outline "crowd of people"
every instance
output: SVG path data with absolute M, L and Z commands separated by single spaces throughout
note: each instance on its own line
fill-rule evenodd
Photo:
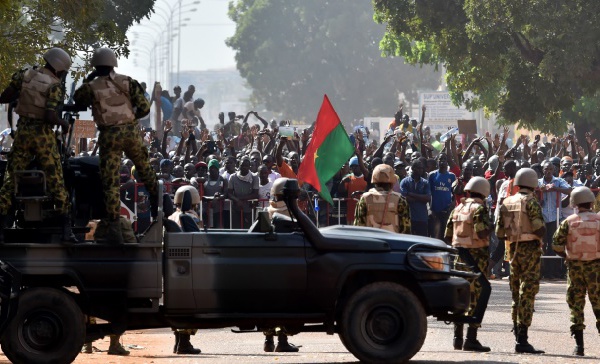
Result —
M 207 228 L 249 228 L 258 209 L 281 208 L 270 193 L 282 178 L 297 179 L 303 191 L 300 196 L 304 211 L 318 224 L 349 224 L 377 227 L 396 232 L 433 237 L 470 250 L 483 274 L 498 279 L 509 275 L 513 297 L 513 318 L 518 352 L 537 352 L 527 341 L 527 328 L 531 322 L 534 298 L 539 286 L 539 267 L 525 267 L 534 251 L 546 255 L 563 254 L 557 243 L 570 230 L 562 225 L 570 216 L 586 209 L 579 200 L 571 204 L 571 192 L 574 187 L 597 188 L 600 183 L 600 149 L 589 133 L 580 141 L 573 132 L 544 141 L 538 136 L 515 136 L 513 145 L 509 145 L 509 127 L 496 134 L 485 132 L 482 136 L 451 133 L 433 135 L 425 124 L 427 107 L 423 104 L 419 122 L 406 114 L 400 105 L 381 142 L 371 139 L 369 128 L 354 124 L 348 136 L 356 152 L 324 186 L 336 200 L 334 207 L 319 199 L 313 187 L 303 182 L 298 172 L 316 125 L 299 130 L 289 121 L 266 120 L 255 110 L 242 115 L 221 112 L 214 127 L 209 128 L 202 116 L 203 99 L 194 97 L 195 87 L 190 85 L 185 93 L 176 85 L 173 98 L 165 89 L 158 100 L 149 95 L 144 84 L 114 72 L 117 62 L 114 52 L 105 48 L 96 51 L 91 63 L 95 68 L 74 95 L 76 103 L 91 106 L 99 132 L 98 138 L 83 155 L 99 155 L 108 224 L 107 240 L 122 244 L 121 204 L 136 212 L 136 231 L 143 232 L 157 214 L 157 180 L 163 181 L 169 194 L 174 195 L 183 187 L 197 191 L 197 225 Z M 66 126 L 53 116 L 62 92 L 53 86 L 43 108 L 34 95 L 26 93 L 32 79 L 56 81 L 71 65 L 65 52 L 54 51 L 44 55 L 48 65 L 41 70 L 16 73 L 11 84 L 0 96 L 0 102 L 9 102 L 22 90 L 18 113 L 21 118 L 10 156 L 13 162 L 7 176 L 36 155 L 49 177 L 58 181 L 51 190 L 64 217 L 63 241 L 76 243 L 67 214 L 69 207 L 54 147 L 47 143 L 52 152 L 30 143 L 41 135 L 52 137 L 51 124 Z M 463 344 L 461 325 L 455 329 L 455 349 L 489 351 L 476 340 L 476 325 L 468 328 L 467 339 Z M 10 202 L 11 184 L 5 183 L 0 194 L 0 223 L 4 224 Z M 156 123 L 148 117 L 152 102 L 159 103 L 163 115 L 158 131 L 150 127 Z M 177 332 L 176 336 L 182 353 L 197 353 L 189 342 L 189 332 Z M 512 212 L 524 220 L 510 220 L 513 225 L 527 226 L 527 233 L 506 230 Z M 600 204 L 593 193 L 584 200 L 591 210 L 598 211 Z M 282 335 L 282 351 L 297 351 Z M 576 316 L 572 332 L 581 332 L 582 318 Z M 270 332 L 270 343 L 264 350 L 274 351 Z M 593 307 L 600 315 L 600 301 Z

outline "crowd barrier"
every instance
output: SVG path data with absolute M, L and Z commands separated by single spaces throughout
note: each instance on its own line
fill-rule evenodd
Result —
M 231 229 L 238 228 L 247 228 L 256 218 L 259 211 L 266 211 L 269 205 L 269 199 L 256 199 L 247 201 L 247 211 L 244 216 L 244 211 L 234 206 L 233 201 L 225 198 L 211 201 L 203 200 L 197 211 L 204 225 L 211 228 Z M 358 198 L 334 198 L 333 206 L 312 194 L 300 197 L 299 204 L 300 209 L 306 214 L 320 227 L 333 225 L 352 224 L 354 220 L 354 215 Z M 135 232 L 143 232 L 144 228 L 148 226 L 150 221 L 150 214 L 149 197 L 142 183 L 136 183 L 133 192 L 133 200 L 121 201 L 121 214 L 132 221 Z M 542 205 L 548 201 L 547 194 L 555 193 L 556 213 L 556 220 L 557 226 L 567 216 L 561 216 L 559 207 L 562 197 L 560 193 L 551 192 L 536 189 L 535 194 Z M 165 182 L 165 191 L 173 197 L 176 189 L 185 184 L 176 184 Z M 199 189 L 200 196 L 204 197 L 203 185 Z M 241 225 L 229 223 L 233 221 L 245 222 Z M 592 189 L 597 194 L 600 189 Z M 238 212 L 239 216 L 233 217 Z
M 201 185 L 198 191 L 203 201 L 196 210 L 204 226 L 211 228 L 227 229 L 248 228 L 257 217 L 259 211 L 266 211 L 269 205 L 269 199 L 254 199 L 244 202 L 245 208 L 241 209 L 234 205 L 233 201 L 229 199 L 204 199 L 204 192 Z M 316 225 L 320 227 L 334 225 L 353 224 L 355 209 L 358 198 L 333 198 L 334 206 L 311 194 L 307 196 L 301 196 L 298 204 L 301 210 L 311 218 Z M 149 196 L 142 183 L 137 183 L 131 187 L 133 198 L 121 199 L 121 215 L 132 222 L 134 231 L 141 233 L 150 225 L 150 211 Z M 164 182 L 165 192 L 169 194 L 173 200 L 176 189 L 186 184 L 176 184 Z

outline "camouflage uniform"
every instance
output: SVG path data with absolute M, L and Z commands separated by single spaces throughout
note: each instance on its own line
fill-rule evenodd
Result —
M 14 175 L 15 171 L 27 169 L 34 156 L 45 174 L 47 188 L 50 195 L 54 198 L 56 210 L 63 214 L 68 213 L 70 206 L 67 192 L 64 183 L 63 172 L 55 135 L 53 131 L 53 125 L 48 124 L 44 120 L 21 116 L 18 122 L 18 129 L 11 150 L 4 183 L 0 191 L 0 215 L 6 215 L 12 204 L 12 195 L 15 189 L 14 182 Z M 60 82 L 50 86 L 46 98 L 46 110 L 56 110 L 58 106 L 64 100 L 64 94 Z M 13 74 L 10 86 L 20 92 L 25 70 Z
M 475 234 L 485 231 L 491 226 L 488 209 L 487 211 L 485 204 L 483 204 L 477 208 L 473 214 L 473 229 Z M 489 240 L 486 238 L 488 245 L 482 247 L 466 248 L 476 263 L 480 271 L 484 273 L 487 272 L 489 259 Z M 468 279 L 470 286 L 470 303 L 467 315 L 472 316 L 482 291 L 481 285 L 477 279 Z M 452 217 L 454 214 L 454 209 L 450 214 L 446 227 L 445 236 L 449 241 L 453 239 L 454 231 L 454 223 Z M 456 269 L 463 270 L 467 270 L 464 264 L 467 264 L 460 257 L 457 262 Z M 480 328 L 481 324 L 470 323 L 469 327 Z
M 600 333 L 600 259 L 588 260 L 575 260 L 567 258 L 566 263 L 568 270 L 567 302 L 571 312 L 570 319 L 572 324 L 570 329 L 573 334 L 576 331 L 585 329 L 584 320 L 584 313 L 586 290 L 596 318 L 596 326 Z M 569 235 L 569 222 L 566 220 L 561 223 L 559 229 L 554 233 L 552 247 L 554 251 L 560 254 L 565 253 Z
M 100 133 L 98 140 L 100 151 L 100 170 L 104 193 L 104 198 L 108 218 L 115 221 L 120 215 L 119 172 L 122 151 L 135 164 L 137 173 L 151 196 L 151 202 L 156 203 L 158 197 L 156 176 L 149 163 L 149 154 L 143 143 L 137 120 L 133 119 L 113 126 L 98 126 Z M 146 116 L 150 111 L 150 105 L 144 94 L 143 90 L 137 81 L 129 78 L 129 99 L 134 110 L 136 119 Z M 77 104 L 91 105 L 96 101 L 91 85 L 87 81 L 75 92 L 74 99 Z
M 396 211 L 398 216 L 398 221 L 399 229 L 398 233 L 409 234 L 411 233 L 411 227 L 410 212 L 408 204 L 404 197 L 400 196 L 397 207 Z M 355 212 L 354 223 L 355 226 L 369 226 L 368 221 L 368 214 L 369 210 L 364 194 L 359 201 L 356 206 Z M 379 192 L 384 192 L 384 188 L 376 187 L 368 191 L 371 192 L 375 190 Z
M 511 242 L 509 246 L 508 256 L 512 257 L 510 264 L 511 274 L 509 278 L 509 282 L 512 295 L 512 321 L 520 326 L 530 327 L 534 308 L 535 297 L 539 290 L 540 273 L 541 263 L 541 236 L 539 240 L 534 240 L 515 242 Z M 526 213 L 530 222 L 532 230 L 535 231 L 545 226 L 541 207 L 536 199 L 532 198 L 526 202 Z M 504 226 L 504 215 L 501 210 L 496 227 L 496 233 L 498 237 L 502 239 L 507 237 L 507 233 Z M 501 209 L 505 210 L 504 203 Z

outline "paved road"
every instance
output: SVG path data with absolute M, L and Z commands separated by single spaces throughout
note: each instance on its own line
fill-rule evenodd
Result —
M 592 312 L 588 301 L 586 313 L 588 328 L 585 332 L 587 357 L 579 358 L 571 355 L 574 343 L 569 334 L 569 320 L 568 309 L 564 299 L 566 288 L 566 281 L 547 281 L 542 284 L 536 305 L 533 324 L 530 330 L 530 341 L 535 347 L 546 350 L 547 354 L 539 356 L 514 354 L 514 340 L 511 332 L 510 311 L 510 298 L 508 284 L 506 280 L 493 282 L 493 292 L 479 337 L 481 342 L 492 347 L 492 353 L 471 353 L 453 350 L 451 345 L 452 327 L 430 319 L 426 341 L 422 349 L 410 362 L 422 364 L 463 363 L 596 363 L 600 362 L 600 338 L 596 332 Z M 290 341 L 297 345 L 303 345 L 299 353 L 263 353 L 262 348 L 263 335 L 258 333 L 234 334 L 228 329 L 206 330 L 191 339 L 194 344 L 204 352 L 197 356 L 182 356 L 172 354 L 173 335 L 168 329 L 129 332 L 122 337 L 125 346 L 138 345 L 131 349 L 131 357 L 107 356 L 105 352 L 80 355 L 75 362 L 80 364 L 97 363 L 150 363 L 155 364 L 204 362 L 211 363 L 356 363 L 356 359 L 346 350 L 337 337 L 319 333 L 304 333 L 293 337 Z M 98 349 L 107 350 L 108 339 L 93 343 Z M 0 363 L 7 363 L 6 358 L 0 355 Z

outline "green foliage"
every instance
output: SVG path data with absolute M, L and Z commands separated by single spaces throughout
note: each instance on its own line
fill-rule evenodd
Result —
M 282 113 L 285 118 L 310 121 L 314 120 L 324 93 L 328 94 L 343 121 L 357 119 L 366 115 L 391 115 L 397 110 L 399 93 L 403 91 L 408 99 L 416 103 L 417 88 L 435 88 L 439 83 L 439 73 L 435 73 L 431 67 L 420 68 L 404 64 L 401 60 L 382 58 L 378 43 L 386 28 L 373 22 L 373 10 L 368 2 L 337 0 L 305 0 L 301 1 L 283 0 L 242 0 L 230 4 L 230 17 L 236 24 L 236 32 L 226 43 L 236 51 L 237 68 L 253 90 L 252 100 L 256 104 L 263 104 L 267 109 Z
M 528 1 L 506 0 L 489 1 L 471 0 L 373 0 L 376 22 L 387 23 L 387 32 L 379 44 L 386 55 L 404 56 L 413 64 L 444 64 L 447 70 L 447 80 L 455 102 L 464 101 L 469 108 L 482 108 L 499 114 L 504 123 L 519 123 L 523 126 L 556 133 L 567 128 L 562 112 L 569 109 L 583 96 L 593 97 L 600 86 L 600 2 L 593 0 L 544 0 Z
M 54 46 L 60 46 L 72 55 L 80 57 L 83 61 L 73 65 L 72 72 L 76 78 L 87 72 L 86 66 L 94 48 L 104 46 L 114 49 L 118 56 L 125 56 L 129 55 L 128 42 L 125 33 L 134 22 L 138 22 L 152 12 L 155 0 L 77 0 L 0 0 L 0 50 L 0 85 L 6 86 L 13 72 L 28 65 L 43 63 L 41 57 L 46 50 Z

